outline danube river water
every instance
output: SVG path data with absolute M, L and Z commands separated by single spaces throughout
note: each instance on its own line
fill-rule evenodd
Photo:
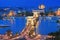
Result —
M 8 25 L 9 27 L 3 28 L 2 27 L 0 28 L 0 34 L 5 34 L 7 30 L 11 30 L 13 32 L 14 35 L 15 33 L 21 33 L 22 30 L 25 28 L 26 25 L 26 17 L 12 17 L 10 20 L 9 18 L 7 18 L 3 20 L 0 20 L 0 25 Z M 57 31 L 57 23 L 56 23 L 57 17 L 39 17 L 39 26 L 38 27 L 37 30 L 39 30 L 37 31 L 39 34 L 47 34 L 51 32 Z M 12 19 L 12 20 L 11 19 Z

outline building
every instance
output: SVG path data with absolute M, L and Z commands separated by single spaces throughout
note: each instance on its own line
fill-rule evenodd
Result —
M 60 16 L 60 8 L 58 8 L 57 12 L 56 10 L 56 15 L 59 16 Z
M 10 17 L 11 16 L 15 16 L 16 15 L 14 11 L 11 10 L 7 16 Z

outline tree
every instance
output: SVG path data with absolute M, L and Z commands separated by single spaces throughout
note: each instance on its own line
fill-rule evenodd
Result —
M 55 36 L 55 40 L 60 40 L 60 31 L 55 31 L 57 32 L 52 32 L 47 35 L 50 35 Z

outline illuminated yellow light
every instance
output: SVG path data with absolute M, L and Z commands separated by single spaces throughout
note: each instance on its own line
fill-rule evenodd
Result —
M 38 14 L 36 13 L 35 12 L 33 16 L 35 17 L 38 17 Z
M 16 16 L 15 15 L 14 11 L 10 11 L 8 15 L 9 16 L 14 16 L 12 15 Z
M 39 22 L 39 20 L 36 25 L 36 28 L 38 28 Z
M 9 13 L 8 16 L 12 16 L 12 13 Z
M 40 9 L 44 9 L 46 7 L 44 5 L 40 5 L 39 8 Z
M 12 36 L 12 35 L 13 34 L 9 35 Z
M 57 15 L 60 15 L 60 10 L 58 10 L 57 13 Z
M 34 26 L 31 27 L 34 28 Z
M 33 18 L 35 18 L 39 17 L 40 11 L 41 10 L 33 10 Z
M 35 35 L 35 32 L 33 32 L 33 35 Z
M 48 16 L 54 16 L 52 14 L 48 14 Z

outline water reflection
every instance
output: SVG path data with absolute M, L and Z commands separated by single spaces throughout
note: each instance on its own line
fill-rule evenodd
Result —
M 12 19 L 14 24 L 11 23 L 10 18 L 9 20 L 5 19 L 7 20 L 0 20 L 0 25 L 9 25 L 11 27 L 5 28 L 0 28 L 0 34 L 3 34 L 7 31 L 5 30 L 10 30 L 8 29 L 12 30 L 12 31 L 15 35 L 15 32 L 21 32 L 25 26 L 26 21 L 25 17 L 13 17 L 15 18 L 11 19 L 11 21 Z M 3 31 L 3 32 L 2 33 L 2 31 Z
M 26 18 L 24 17 L 10 17 L 10 19 L 8 18 L 4 18 L 7 20 L 0 20 L 0 25 L 9 25 L 11 27 L 5 28 L 0 28 L 0 34 L 3 34 L 7 31 L 5 30 L 10 30 L 8 29 L 13 30 L 11 31 L 15 34 L 17 31 L 19 33 L 25 28 L 26 24 Z M 58 18 L 57 16 L 51 16 L 53 17 L 48 16 L 42 17 L 40 15 L 39 20 L 39 25 L 37 29 L 36 29 L 39 34 L 46 34 L 50 32 L 58 30 L 57 29 L 57 25 L 56 20 L 57 22 Z M 43 31 L 43 29 L 44 29 L 44 30 Z M 48 31 L 47 32 L 47 30 L 48 30 Z M 2 33 L 2 31 L 3 31 L 3 32 Z

